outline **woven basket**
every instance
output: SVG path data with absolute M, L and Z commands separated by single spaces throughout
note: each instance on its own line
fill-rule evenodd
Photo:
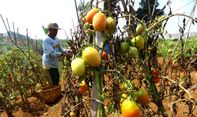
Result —
M 53 86 L 43 87 L 39 93 L 40 97 L 42 98 L 45 103 L 52 103 L 56 101 L 61 95 L 61 86 L 59 85 L 55 86 Z

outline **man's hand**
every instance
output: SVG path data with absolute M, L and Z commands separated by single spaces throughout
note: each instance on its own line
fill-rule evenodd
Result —
M 70 58 L 72 58 L 73 54 L 71 49 L 68 49 L 64 52 L 66 57 L 69 61 Z
M 72 50 L 69 50 L 67 53 L 66 57 L 69 61 L 71 57 L 72 59 L 73 55 Z

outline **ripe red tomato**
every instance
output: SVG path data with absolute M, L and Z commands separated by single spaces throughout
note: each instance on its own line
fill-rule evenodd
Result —
M 151 71 L 152 75 L 154 78 L 159 76 L 158 70 L 157 72 L 155 69 Z
M 145 105 L 150 102 L 148 93 L 144 88 L 140 88 L 140 90 L 139 91 L 135 93 L 136 98 L 137 96 L 137 100 L 141 105 Z
M 159 77 L 155 77 L 154 79 L 153 77 L 153 82 L 155 83 L 159 83 L 160 82 L 160 78 Z
M 104 51 L 102 51 L 102 56 L 101 54 L 102 58 L 103 59 L 105 59 L 103 60 L 107 59 L 107 53 Z
M 81 94 L 85 93 L 88 89 L 88 87 L 86 83 L 84 82 L 86 81 L 82 81 L 80 84 L 79 89 L 79 93 Z
M 121 107 L 121 109 L 123 117 L 141 117 L 142 115 L 140 108 L 138 106 L 135 101 L 131 100 L 129 99 L 130 98 L 126 99 L 122 102 Z

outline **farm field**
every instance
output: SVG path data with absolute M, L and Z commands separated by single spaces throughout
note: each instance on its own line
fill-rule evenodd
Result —
M 7 30 L 9 30 L 4 22 L 8 35 L 5 39 L 1 39 L 2 44 L 0 58 L 0 117 L 196 117 L 197 113 L 197 36 L 186 36 L 187 28 L 197 24 L 197 18 L 192 15 L 196 11 L 194 6 L 191 15 L 176 13 L 175 14 L 169 9 L 168 13 L 164 12 L 165 8 L 170 8 L 169 1 L 162 9 L 158 9 L 159 1 L 142 0 L 139 8 L 135 11 L 133 2 L 128 0 L 118 0 L 96 1 L 92 0 L 87 2 L 81 1 L 81 5 L 79 9 L 75 0 L 75 4 L 78 21 L 78 25 L 74 31 L 70 30 L 71 36 L 68 40 L 60 40 L 64 48 L 70 51 L 63 52 L 59 45 L 54 42 L 46 54 L 42 47 L 42 40 L 36 40 L 28 38 L 21 40 L 11 36 L 12 32 Z M 60 83 L 56 86 L 49 85 L 48 77 L 42 63 L 42 57 L 43 53 L 53 60 L 59 60 Z M 181 17 L 177 23 L 179 24 L 179 33 L 177 37 L 173 37 L 169 39 L 165 38 L 167 31 L 164 29 L 172 17 Z M 51 35 L 50 28 L 48 29 L 42 25 L 43 32 L 50 37 L 52 42 L 55 37 Z M 58 33 L 57 27 L 53 30 Z

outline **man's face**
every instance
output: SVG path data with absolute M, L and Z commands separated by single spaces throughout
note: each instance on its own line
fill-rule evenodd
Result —
M 58 30 L 59 29 L 49 29 L 49 35 L 54 38 L 57 36 Z

